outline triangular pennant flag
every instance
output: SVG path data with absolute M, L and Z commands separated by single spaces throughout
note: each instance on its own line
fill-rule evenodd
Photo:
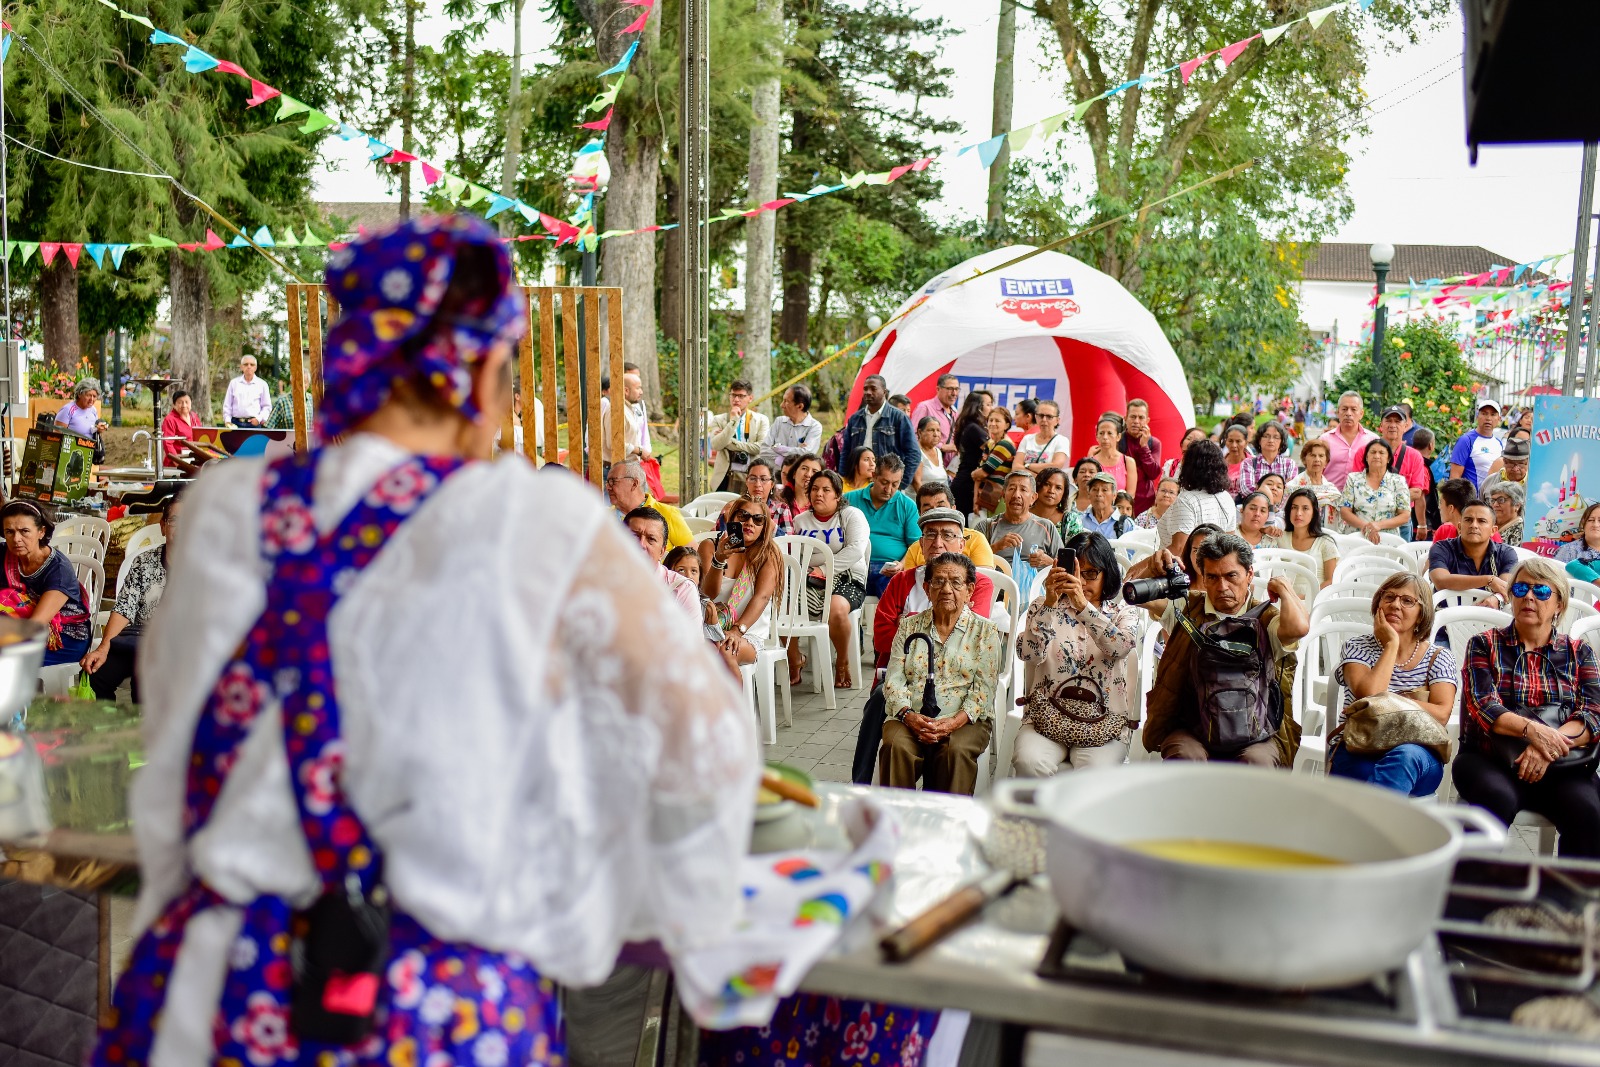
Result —
M 114 0 L 99 0 L 102 5 L 114 10 L 120 10 Z
M 21 253 L 20 264 L 25 266 L 40 246 L 35 242 L 18 242 L 17 246 Z
M 581 128 L 599 131 L 606 131 L 610 125 L 614 112 L 614 108 L 607 110 L 606 114 L 601 119 L 586 123 L 581 124 Z
M 1360 10 L 1365 11 L 1369 9 L 1376 0 L 1359 0 Z
M 167 44 L 187 46 L 187 42 L 180 38 L 176 37 L 158 29 L 152 29 L 152 33 L 149 39 L 149 43 L 159 45 Z
M 228 243 L 227 247 L 237 249 L 251 247 L 249 242 L 242 234 L 236 236 Z
M 770 210 L 777 210 L 795 201 L 789 198 L 781 198 L 766 202 L 760 205 L 760 209 L 765 211 Z
M 1062 125 L 1066 120 L 1070 112 L 1063 112 L 1047 118 L 1038 124 L 1040 138 L 1046 140 L 1056 135 Z
M 120 269 L 124 255 L 130 246 L 126 244 L 111 244 L 109 249 L 113 264 L 114 269 Z
M 1229 66 L 1244 52 L 1251 42 L 1260 39 L 1261 35 L 1257 34 L 1230 44 L 1218 51 L 1225 67 Z
M 641 31 L 648 21 L 652 9 L 647 7 L 634 22 L 623 28 L 616 36 L 621 36 Z
M 467 190 L 467 181 L 453 174 L 445 173 L 443 180 L 446 195 L 452 200 L 457 200 Z
M 1190 81 L 1196 70 L 1216 53 L 1208 52 L 1181 63 L 1179 67 L 1182 82 L 1186 84 Z
M 866 181 L 866 173 L 858 171 L 855 175 L 845 178 L 843 184 L 849 188 L 853 189 L 857 188 Z
M 489 211 L 485 212 L 485 218 L 492 218 L 502 212 L 511 208 L 514 202 L 511 199 L 499 194 L 491 194 L 492 198 L 492 205 Z
M 442 175 L 441 171 L 425 161 L 419 164 L 426 184 L 431 186 L 439 181 Z
M 107 244 L 89 243 L 83 246 L 97 267 L 104 269 L 104 256 L 108 249 Z
M 888 184 L 890 180 L 888 171 L 870 174 L 866 178 L 864 184 L 871 185 L 884 185 Z
M 305 122 L 298 130 L 302 133 L 312 133 L 336 124 L 335 120 L 326 114 L 315 110 L 311 110 Z
M 1074 121 L 1081 121 L 1087 111 L 1101 97 L 1095 97 L 1088 100 L 1077 102 L 1072 110 L 1072 117 Z
M 472 195 L 466 202 L 464 206 L 471 207 L 495 194 L 488 189 L 480 185 L 474 184 L 469 184 L 469 188 Z
M 219 250 L 225 247 L 224 242 L 209 227 L 206 232 L 206 240 L 203 247 L 208 251 L 214 251 Z
M 50 266 L 60 247 L 59 243 L 55 242 L 41 242 L 39 246 L 41 253 L 43 262 L 46 267 Z
M 1108 98 L 1113 97 L 1129 89 L 1141 84 L 1137 78 L 1133 80 L 1126 81 L 1107 91 L 1104 95 Z
M 888 181 L 891 183 L 910 171 L 912 166 L 911 164 L 897 166 L 891 169 L 888 173 Z M 784 202 L 793 202 L 796 198 L 790 197 L 786 197 Z
M 1011 150 L 1018 153 L 1031 141 L 1037 128 L 1037 124 L 1011 131 L 1007 136 L 1007 141 Z
M 247 107 L 255 107 L 281 94 L 279 90 L 257 80 L 251 79 L 251 94 L 247 101 Z
M 620 60 L 612 67 L 602 72 L 597 76 L 602 78 L 614 74 L 623 73 L 627 71 L 639 47 L 639 41 L 634 41 Z
M 408 152 L 399 149 L 395 149 L 381 161 L 387 164 L 397 165 L 417 161 L 418 157 Z
M 1280 25 L 1263 29 L 1261 36 L 1265 45 L 1269 47 L 1303 19 L 1297 19 Z
M 530 224 L 534 222 L 538 215 L 537 211 L 529 205 L 519 199 L 513 204 L 516 211 Z
M 76 269 L 83 247 L 82 243 L 64 243 L 60 246 L 67 258 L 71 266 Z
M 394 149 L 378 140 L 369 136 L 368 141 L 369 160 L 376 161 L 390 154 Z
M 276 243 L 278 247 L 299 247 L 301 243 L 291 226 L 283 233 L 279 235 Z
M 1306 19 L 1314 30 L 1318 29 L 1328 17 L 1344 5 L 1343 3 L 1334 3 L 1307 13 Z
M 248 75 L 243 69 L 233 62 L 224 60 L 217 60 L 215 69 L 219 72 L 231 74 L 243 77 L 248 77 Z
M 254 244 L 262 248 L 275 247 L 275 243 L 269 228 L 265 226 L 261 226 L 252 237 Z
M 191 253 L 198 252 L 203 246 L 198 243 L 183 243 L 176 245 L 180 250 Z
M 977 148 L 980 164 L 985 169 L 991 167 L 999 153 L 1002 143 L 1005 139 L 1005 135 L 999 135 L 979 144 Z
M 604 91 L 600 94 L 587 106 L 586 110 L 593 112 L 600 112 L 614 105 L 625 79 L 620 77 Z
M 7 34 L 0 42 L 0 64 L 4 63 L 8 57 L 10 46 L 11 48 L 12 35 Z
M 275 121 L 281 121 L 294 115 L 309 112 L 311 108 L 307 104 L 286 95 L 280 95 L 280 106 L 275 116 Z
M 178 243 L 153 233 L 149 235 L 149 244 L 153 247 L 178 247 Z
M 302 247 L 319 247 L 326 246 L 328 242 L 316 235 L 308 224 L 305 228 L 305 232 L 300 243 Z
M 353 141 L 364 138 L 365 134 L 346 123 L 340 123 L 337 133 L 339 137 L 346 142 Z
M 153 31 L 155 28 L 150 20 L 146 17 L 134 14 L 124 10 L 119 10 L 119 14 L 122 19 L 133 21 L 144 26 Z
M 202 73 L 217 67 L 219 61 L 214 57 L 192 45 L 190 45 L 184 57 L 184 64 L 187 71 L 191 73 Z

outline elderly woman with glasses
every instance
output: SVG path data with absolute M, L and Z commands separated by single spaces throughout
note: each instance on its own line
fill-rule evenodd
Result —
M 1450 648 L 1431 642 L 1434 614 L 1431 589 L 1418 575 L 1401 571 L 1384 580 L 1371 599 L 1375 632 L 1346 640 L 1334 681 L 1345 691 L 1338 730 L 1342 730 L 1346 710 L 1356 701 L 1387 692 L 1408 695 L 1443 726 L 1453 714 L 1458 675 Z M 1404 743 L 1379 756 L 1355 755 L 1335 741 L 1329 761 L 1330 774 L 1357 779 L 1417 797 L 1434 794 L 1442 781 L 1443 765 L 1436 754 L 1419 744 Z
M 1481 806 L 1508 824 L 1524 809 L 1550 819 L 1559 832 L 1559 852 L 1564 857 L 1600 858 L 1600 793 L 1596 787 L 1596 735 L 1600 733 L 1600 663 L 1589 643 L 1558 632 L 1556 626 L 1568 603 L 1566 574 L 1543 558 L 1522 560 L 1510 574 L 1510 625 L 1478 634 L 1469 640 L 1463 670 L 1461 749 L 1453 764 L 1455 786 L 1464 800 Z
M 99 384 L 91 379 L 79 380 L 74 389 L 73 401 L 61 409 L 55 416 L 55 425 L 86 437 L 93 437 L 97 430 L 104 428 L 106 424 L 101 420 L 98 405 L 100 394 Z
M 884 687 L 886 719 L 880 753 L 880 782 L 886 786 L 914 789 L 921 778 L 925 790 L 972 796 L 976 784 L 977 760 L 988 748 L 993 720 L 992 711 L 1006 639 L 997 626 L 976 614 L 970 606 L 977 578 L 976 566 L 964 555 L 949 552 L 933 557 L 925 568 L 924 583 L 930 607 L 901 621 L 893 641 Z M 926 705 L 925 680 L 933 679 L 934 705 Z
M 1523 541 L 1525 491 L 1523 485 L 1514 482 L 1502 481 L 1493 485 L 1484 496 L 1494 512 L 1496 524 L 1502 543 L 1519 546 Z

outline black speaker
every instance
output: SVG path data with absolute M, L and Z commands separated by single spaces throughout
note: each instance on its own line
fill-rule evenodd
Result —
M 1600 141 L 1600 102 L 1596 93 L 1596 58 L 1600 51 L 1600 3 L 1595 0 L 1463 0 L 1466 44 L 1465 57 L 1466 133 L 1474 163 L 1479 144 Z

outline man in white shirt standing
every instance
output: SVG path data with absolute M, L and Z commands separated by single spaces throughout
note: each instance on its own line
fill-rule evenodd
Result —
M 1502 467 L 1503 444 L 1493 434 L 1500 421 L 1500 409 L 1494 401 L 1486 399 L 1477 405 L 1475 428 L 1461 435 L 1448 458 L 1451 478 L 1465 478 L 1478 490 L 1489 475 Z
M 810 390 L 804 385 L 795 385 L 784 391 L 779 403 L 783 414 L 773 421 L 768 442 L 768 448 L 783 460 L 794 454 L 820 454 L 823 436 L 821 424 L 809 414 L 812 398 Z
M 239 427 L 265 427 L 272 405 L 272 398 L 270 388 L 265 380 L 256 376 L 257 360 L 247 355 L 240 360 L 241 375 L 230 381 L 224 398 L 222 414 L 223 421 Z

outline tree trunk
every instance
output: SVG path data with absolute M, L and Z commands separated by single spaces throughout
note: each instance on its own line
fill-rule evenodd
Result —
M 811 250 L 789 243 L 783 250 L 783 303 L 780 322 L 780 341 L 798 346 L 803 352 L 808 346 L 808 336 L 813 258 Z M 798 235 L 790 240 L 798 240 Z
M 402 151 L 412 153 L 414 148 L 413 135 L 415 104 L 415 22 L 418 0 L 404 0 L 406 12 L 403 63 L 402 97 L 401 101 Z M 400 167 L 400 193 L 399 216 L 403 221 L 411 216 L 411 188 L 412 164 L 406 163 Z
M 172 251 L 169 255 L 169 277 L 171 332 L 171 373 L 192 396 L 194 407 L 203 423 L 212 417 L 212 399 L 208 355 L 209 282 L 204 266 L 182 252 Z
M 51 265 L 41 270 L 39 281 L 39 298 L 46 360 L 51 366 L 73 372 L 81 359 L 78 305 L 78 276 L 63 254 L 58 254 Z
M 523 0 L 514 0 L 512 8 L 513 49 L 509 80 L 505 141 L 501 170 L 500 192 L 503 197 L 514 198 L 514 186 L 520 166 L 521 143 L 525 121 L 521 104 L 522 24 Z M 511 236 L 515 213 L 506 211 L 499 216 L 501 236 Z
M 653 97 L 642 91 L 624 95 L 617 103 L 607 135 L 606 152 L 611 177 L 604 201 L 605 222 L 610 229 L 630 230 L 655 224 L 662 149 L 661 119 L 652 113 Z M 656 266 L 655 235 L 642 233 L 603 242 L 600 247 L 601 283 L 623 288 L 624 359 L 639 366 L 647 404 L 659 403 L 661 392 L 657 348 L 655 300 Z M 598 59 L 609 67 L 618 61 L 635 36 L 619 37 L 616 31 L 636 17 L 640 8 L 608 0 L 595 4 L 578 4 L 596 36 Z M 653 16 L 639 35 L 640 48 L 629 73 L 630 87 L 637 89 L 654 77 L 653 56 L 660 42 L 660 14 Z
M 1016 0 L 1001 0 L 995 61 L 991 138 L 1010 131 L 1013 118 L 1014 66 L 1016 38 Z M 1009 153 L 1009 141 L 1002 141 L 990 170 L 988 192 L 987 218 L 991 231 L 997 232 L 1003 227 Z
M 766 393 L 772 385 L 772 301 L 774 242 L 776 222 L 775 212 L 762 212 L 746 221 L 746 263 L 744 327 L 744 368 L 758 398 Z M 751 102 L 753 117 L 749 138 L 748 186 L 751 208 L 777 198 L 778 178 L 780 105 L 780 78 L 776 73 L 754 85 Z M 765 37 L 770 43 L 783 41 L 783 0 L 757 0 L 757 21 L 766 24 Z M 769 47 L 769 57 L 776 65 L 782 58 Z M 771 401 L 764 401 L 759 407 L 770 415 Z

